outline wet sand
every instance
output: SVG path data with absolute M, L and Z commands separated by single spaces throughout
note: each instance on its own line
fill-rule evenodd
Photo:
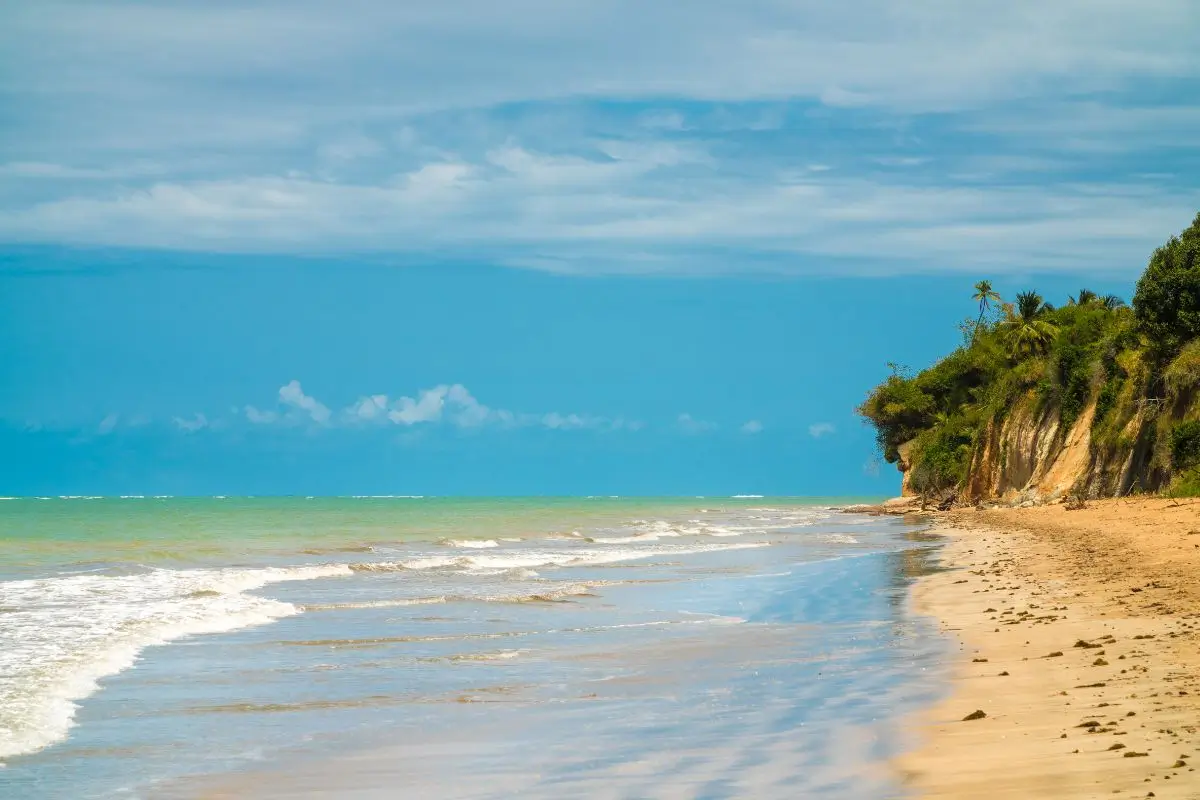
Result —
M 1200 798 L 1200 648 L 1200 502 L 1132 499 L 1091 502 L 1085 510 L 1067 511 L 1063 506 L 955 512 L 935 515 L 935 531 L 949 537 L 940 557 L 949 570 L 922 579 L 913 590 L 914 609 L 933 616 L 960 642 L 950 696 L 913 723 L 923 745 L 893 762 L 918 797 L 1081 798 L 1117 797 Z

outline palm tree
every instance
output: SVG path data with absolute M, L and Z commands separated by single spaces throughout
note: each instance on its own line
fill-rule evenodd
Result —
M 1026 321 L 1030 321 L 1042 314 L 1043 312 L 1053 310 L 1053 307 L 1045 303 L 1041 295 L 1034 291 L 1018 293 L 1016 297 L 1017 302 L 1016 305 L 1017 311 L 1021 318 Z
M 1086 289 L 1081 289 L 1076 297 L 1069 298 L 1068 304 L 1082 306 L 1091 304 L 1099 299 L 1098 295 L 1090 290 Z
M 1103 297 L 1100 301 L 1103 307 L 1108 310 L 1114 310 L 1125 306 L 1126 304 L 1124 300 L 1115 294 L 1110 294 Z
M 1016 306 L 1006 305 L 1004 310 L 1006 316 L 1000 325 L 1008 345 L 1012 356 L 1016 361 L 1025 356 L 1035 355 L 1047 351 L 1058 331 L 1058 327 L 1041 316 L 1046 312 L 1052 310 L 1039 294 L 1032 292 L 1018 293 Z
M 1000 295 L 992 289 L 992 284 L 987 280 L 980 280 L 974 287 L 975 293 L 971 298 L 979 303 L 979 316 L 977 320 L 975 331 L 977 333 L 985 314 L 990 308 L 993 301 L 999 303 L 1001 299 Z

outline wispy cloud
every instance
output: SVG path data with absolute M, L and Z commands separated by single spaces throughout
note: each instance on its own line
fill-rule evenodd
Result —
M 824 422 L 820 422 L 809 425 L 808 431 L 811 437 L 818 439 L 836 433 L 836 428 L 832 423 Z
M 196 412 L 191 418 L 173 417 L 172 421 L 175 426 L 181 430 L 190 433 L 205 429 L 211 425 L 205 413 Z
M 718 427 L 714 422 L 698 419 L 685 412 L 677 416 L 676 423 L 677 427 L 683 432 L 689 434 L 698 434 L 708 432 L 714 430 Z
M 1200 24 L 1191 0 L 1149 0 L 1150 6 L 1076 0 L 962 4 L 857 0 L 823 6 L 765 1 L 642 4 L 626 0 L 580 6 L 537 0 L 504 5 L 455 0 L 432 6 L 356 0 L 354 15 L 314 1 L 142 6 L 45 1 L 12 10 L 0 31 L 5 60 L 0 102 L 16 111 L 0 146 L 0 173 L 12 184 L 0 199 L 0 241 L 211 251 L 381 253 L 403 259 L 438 255 L 570 273 L 846 272 L 1005 269 L 1136 269 L 1150 246 L 1189 220 L 1200 200 L 1190 174 L 1195 163 Z
M 757 434 L 762 432 L 764 428 L 763 424 L 757 420 L 750 420 L 741 425 L 740 431 L 746 434 Z

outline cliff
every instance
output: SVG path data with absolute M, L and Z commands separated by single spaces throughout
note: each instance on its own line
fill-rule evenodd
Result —
M 955 488 L 958 502 L 973 503 L 997 502 L 1009 504 L 1054 502 L 1070 496 L 1088 499 L 1128 495 L 1134 492 L 1159 491 L 1170 482 L 1170 472 L 1156 467 L 1153 459 L 1157 424 L 1145 412 L 1137 413 L 1125 424 L 1119 446 L 1104 447 L 1093 441 L 1092 430 L 1096 423 L 1097 402 L 1092 399 L 1074 423 L 1064 428 L 1058 408 L 1051 406 L 1038 410 L 1032 399 L 1025 399 L 1002 420 L 990 419 L 971 455 L 963 486 Z M 897 463 L 903 473 L 902 494 L 912 497 L 921 494 L 912 484 L 913 448 L 910 443 Z
M 1046 502 L 1070 497 L 1084 499 L 1153 492 L 1200 497 L 1200 218 L 1198 214 L 1191 227 L 1156 250 L 1136 289 L 1131 308 L 1113 294 L 1103 298 L 1085 289 L 1057 308 L 1032 291 L 1017 294 L 1015 302 L 1004 302 L 986 280 L 974 286 L 979 314 L 960 323 L 964 343 L 956 350 L 915 375 L 894 364 L 891 375 L 871 391 L 859 411 L 875 428 L 882 456 L 903 472 L 902 493 L 932 499 L 938 504 L 1000 502 L 1015 504 Z

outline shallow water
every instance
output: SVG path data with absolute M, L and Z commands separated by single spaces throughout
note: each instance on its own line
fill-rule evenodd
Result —
M 905 606 L 906 586 L 924 570 L 930 542 L 900 520 L 834 513 L 830 501 L 770 498 L 653 500 L 252 499 L 131 499 L 121 500 L 19 500 L 0 504 L 0 754 L 0 796 L 33 797 L 283 796 L 307 792 L 393 796 L 400 785 L 414 796 L 893 797 L 901 792 L 883 762 L 905 744 L 898 719 L 936 695 L 943 642 Z

